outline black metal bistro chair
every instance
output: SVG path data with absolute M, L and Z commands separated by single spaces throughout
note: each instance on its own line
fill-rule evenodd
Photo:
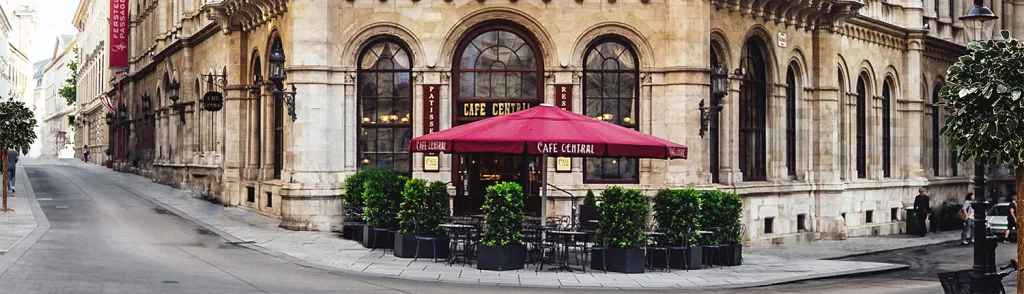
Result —
M 425 242 L 429 242 L 432 246 L 432 259 L 435 263 L 437 260 L 437 242 L 438 238 L 434 236 L 426 236 L 416 235 L 415 238 L 416 242 L 416 246 L 414 258 L 414 261 L 417 261 L 420 254 L 421 243 Z M 416 228 L 416 232 L 420 231 L 422 224 L 417 218 L 413 218 L 414 225 Z
M 690 261 L 689 259 L 691 255 L 690 251 L 694 249 L 690 246 L 694 235 L 697 231 L 692 227 L 687 227 L 683 234 L 683 240 L 678 243 L 671 243 L 666 246 L 670 252 L 672 251 L 683 252 L 683 266 L 686 271 L 690 271 Z
M 664 256 L 664 265 L 661 269 L 664 271 L 670 271 L 671 252 L 668 247 L 668 234 L 666 230 L 653 227 L 652 228 L 651 232 L 647 234 L 650 236 L 648 246 L 646 251 L 647 255 L 647 265 L 650 270 L 654 270 L 654 261 L 658 252 Z

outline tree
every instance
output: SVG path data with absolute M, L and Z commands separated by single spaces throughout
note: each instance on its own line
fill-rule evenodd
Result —
M 68 106 L 72 105 L 76 102 L 78 70 L 79 65 L 78 62 L 78 48 L 74 48 L 73 51 L 74 55 L 71 59 L 67 66 L 70 72 L 70 76 L 65 80 L 63 85 L 58 91 L 58 95 L 65 99 Z
M 957 156 L 960 161 L 970 158 L 986 158 L 989 165 L 1008 165 L 1014 168 L 1017 194 L 1024 193 L 1024 43 L 1010 37 L 1009 31 L 1001 31 L 1002 40 L 991 40 L 969 43 L 970 52 L 949 68 L 946 86 L 941 91 L 939 105 L 946 107 L 950 114 L 940 132 L 947 137 L 951 149 L 964 156 Z M 1018 233 L 1018 256 L 1024 256 L 1024 237 Z M 1024 227 L 1024 218 L 1018 209 L 1017 216 L 1018 228 Z M 1024 287 L 1024 276 L 1018 274 L 1018 294 Z M 1017 207 L 1024 207 L 1024 197 L 1017 197 Z
M 7 175 L 8 160 L 7 155 L 9 150 L 26 147 L 30 145 L 36 138 L 36 133 L 32 130 L 36 127 L 36 122 L 31 111 L 21 101 L 9 100 L 0 103 L 0 157 L 3 161 L 2 168 L 3 181 L 2 204 L 2 211 L 7 211 L 7 205 L 8 189 L 6 181 L 8 174 Z

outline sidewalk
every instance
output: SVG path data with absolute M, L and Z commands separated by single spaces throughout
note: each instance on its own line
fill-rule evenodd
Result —
M 531 287 L 603 289 L 693 289 L 736 288 L 760 286 L 814 279 L 906 269 L 905 265 L 880 263 L 803 259 L 751 254 L 744 254 L 744 265 L 691 271 L 653 272 L 642 274 L 624 274 L 589 271 L 585 273 L 552 272 L 548 271 L 535 272 L 533 267 L 518 271 L 492 272 L 458 265 L 448 266 L 425 259 L 415 262 L 410 259 L 401 259 L 366 249 L 357 243 L 339 238 L 336 233 L 291 231 L 278 228 L 279 221 L 237 207 L 226 207 L 190 197 L 183 191 L 152 183 L 149 179 L 130 174 L 113 172 L 103 167 L 76 162 L 72 164 L 91 172 L 116 180 L 118 186 L 149 200 L 224 237 L 229 242 L 316 268 L 365 275 L 382 276 L 413 280 L 488 285 L 509 285 Z
M 36 228 L 37 224 L 32 211 L 28 197 L 28 191 L 25 184 L 29 180 L 22 164 L 18 164 L 16 174 L 15 187 L 16 193 L 8 193 L 8 207 L 14 210 L 13 212 L 0 212 L 0 255 L 9 251 Z
M 862 237 L 852 237 L 845 240 L 825 240 L 775 245 L 766 245 L 748 248 L 744 248 L 744 253 L 782 257 L 788 259 L 823 259 L 832 260 L 861 255 L 917 247 L 942 244 L 953 242 L 959 242 L 961 231 L 953 230 L 927 234 L 925 238 L 914 235 L 897 235 Z

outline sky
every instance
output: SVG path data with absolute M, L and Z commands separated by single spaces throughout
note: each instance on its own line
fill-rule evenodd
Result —
M 76 34 L 77 30 L 72 24 L 72 20 L 78 4 L 80 0 L 23 0 L 24 3 L 34 6 L 36 10 L 37 24 L 37 37 L 33 41 L 33 48 L 29 53 L 29 59 L 35 62 L 51 57 L 57 34 Z

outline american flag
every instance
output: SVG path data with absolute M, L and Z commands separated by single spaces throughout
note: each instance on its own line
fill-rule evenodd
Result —
M 111 113 L 116 112 L 116 110 L 112 103 L 111 99 L 112 98 L 106 95 L 104 95 L 100 98 L 102 104 L 107 111 Z

